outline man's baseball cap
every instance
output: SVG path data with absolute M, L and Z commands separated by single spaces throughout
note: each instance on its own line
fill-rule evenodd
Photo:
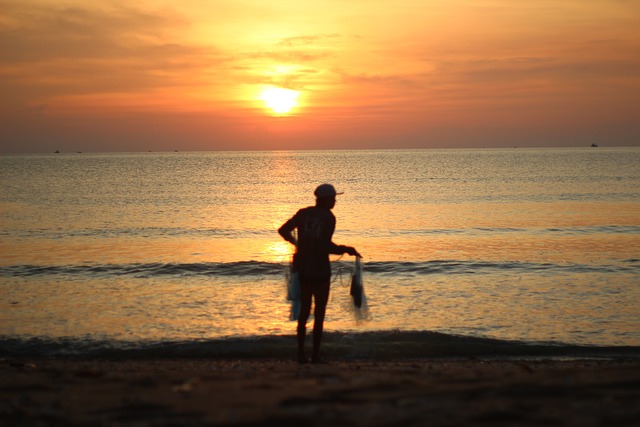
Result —
M 337 192 L 333 185 L 329 184 L 322 184 L 317 187 L 314 192 L 314 195 L 318 198 L 334 197 L 335 196 L 344 193 L 337 193 Z

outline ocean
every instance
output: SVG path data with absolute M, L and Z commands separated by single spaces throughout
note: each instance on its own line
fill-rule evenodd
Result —
M 575 348 L 636 352 L 640 342 L 640 148 L 582 148 L 224 152 L 74 153 L 0 156 L 0 355 L 113 354 L 229 355 L 258 356 L 294 351 L 295 322 L 290 321 L 285 282 L 293 249 L 275 231 L 300 208 L 314 204 L 313 191 L 318 184 L 329 182 L 342 192 L 333 211 L 338 220 L 333 242 L 355 246 L 363 256 L 363 278 L 368 310 L 365 317 L 354 312 L 348 289 L 355 259 L 332 255 L 333 281 L 325 326 L 329 350 L 355 357 L 378 354 L 455 355 L 530 353 L 562 355 Z

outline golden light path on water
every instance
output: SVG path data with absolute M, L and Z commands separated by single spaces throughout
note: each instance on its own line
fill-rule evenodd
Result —
M 555 229 L 601 225 L 603 218 L 620 226 L 636 225 L 640 203 L 616 203 L 570 202 L 559 205 L 543 203 L 484 205 L 476 204 L 448 206 L 426 205 L 406 205 L 401 208 L 349 203 L 340 199 L 334 211 L 338 219 L 334 241 L 338 243 L 348 243 L 361 248 L 366 261 L 395 261 L 407 259 L 422 261 L 449 259 L 517 260 L 531 262 L 581 262 L 589 257 L 606 258 L 640 253 L 640 239 L 635 234 L 581 234 L 545 233 L 551 223 Z M 237 236 L 221 236 L 214 233 L 180 237 L 146 237 L 121 235 L 99 239 L 79 236 L 72 239 L 33 238 L 26 241 L 0 242 L 0 248 L 4 253 L 0 265 L 13 265 L 17 263 L 63 265 L 101 262 L 111 264 L 142 262 L 227 262 L 244 261 L 287 262 L 293 253 L 294 247 L 275 233 L 280 224 L 306 204 L 271 207 L 262 213 L 263 207 L 247 205 L 212 207 L 194 212 L 191 228 L 238 229 Z M 105 207 L 99 215 L 84 219 L 79 229 L 112 220 L 117 211 Z M 494 233 L 460 234 L 459 230 L 468 228 L 485 229 L 514 229 L 511 233 Z M 127 216 L 135 217 L 139 212 L 122 215 L 121 228 L 134 228 L 137 224 L 127 223 Z M 51 228 L 57 221 L 66 221 L 53 212 L 48 214 Z M 171 227 L 175 219 L 155 222 L 156 228 Z M 471 219 L 466 213 L 472 210 L 474 214 Z M 180 221 L 190 221 L 183 217 Z

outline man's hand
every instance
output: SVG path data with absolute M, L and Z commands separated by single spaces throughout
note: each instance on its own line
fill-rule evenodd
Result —
M 355 248 L 347 246 L 345 249 L 346 253 L 352 256 L 362 257 Z

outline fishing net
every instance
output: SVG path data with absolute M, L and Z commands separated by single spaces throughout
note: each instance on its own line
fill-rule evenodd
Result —
M 354 315 L 356 322 L 366 321 L 370 318 L 369 310 L 363 284 L 362 275 L 362 263 L 361 258 L 357 256 L 355 262 L 355 264 L 351 279 L 350 292 L 352 303 L 350 308 Z
M 301 294 L 299 278 L 299 274 L 290 268 L 287 277 L 287 300 L 291 303 L 289 319 L 292 320 L 298 320 L 300 312 L 301 304 Z

